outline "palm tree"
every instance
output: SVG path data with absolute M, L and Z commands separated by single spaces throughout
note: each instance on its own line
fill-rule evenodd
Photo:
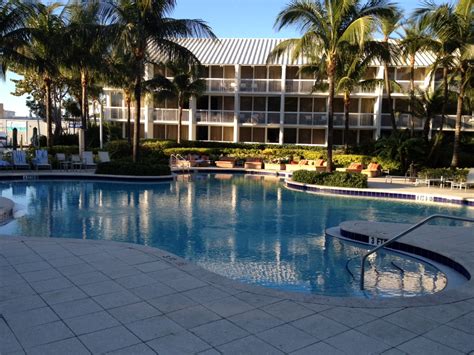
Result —
M 452 167 L 457 167 L 459 163 L 460 139 L 461 135 L 462 115 L 464 100 L 467 92 L 472 89 L 472 73 L 474 62 L 474 51 L 473 46 L 474 38 L 474 34 L 472 30 L 473 18 L 473 0 L 459 0 L 456 5 L 448 3 L 437 5 L 429 1 L 424 8 L 418 10 L 415 14 L 419 16 L 422 21 L 429 24 L 442 46 L 439 58 L 439 62 L 443 69 L 444 104 L 443 109 L 444 111 L 448 102 L 448 82 L 450 77 L 452 81 L 456 82 L 457 96 L 456 122 L 454 139 L 453 154 L 451 164 Z M 447 74 L 451 71 L 450 75 Z
M 402 19 L 402 12 L 397 9 L 391 16 L 383 16 L 380 20 L 380 30 L 383 36 L 383 45 L 386 51 L 389 55 L 389 59 L 383 61 L 384 71 L 384 80 L 385 90 L 387 98 L 388 103 L 391 122 L 393 132 L 397 131 L 397 125 L 393 108 L 391 93 L 391 82 L 389 72 L 390 57 L 395 57 L 398 51 L 398 47 L 393 45 L 390 41 L 392 33 L 396 31 L 399 26 Z
M 285 40 L 276 47 L 270 56 L 269 60 L 279 56 L 290 50 L 293 61 L 301 55 L 311 58 L 318 58 L 325 63 L 329 89 L 328 104 L 328 132 L 327 145 L 328 171 L 332 171 L 333 127 L 334 112 L 333 114 L 337 62 L 344 45 L 357 45 L 361 48 L 369 38 L 380 16 L 390 16 L 395 8 L 385 0 L 372 0 L 364 4 L 359 0 L 336 0 L 332 1 L 310 0 L 292 0 L 279 14 L 274 25 L 279 29 L 293 25 L 298 27 L 303 33 L 301 38 Z
M 68 44 L 65 48 L 65 54 L 64 66 L 80 76 L 81 92 L 81 128 L 79 132 L 80 136 L 80 150 L 83 151 L 86 145 L 84 132 L 87 130 L 88 104 L 88 88 L 91 84 L 91 74 L 95 72 L 100 72 L 104 65 L 104 58 L 108 47 L 111 42 L 111 36 L 106 25 L 110 18 L 112 9 L 107 2 L 103 2 L 98 0 L 82 1 L 77 1 L 66 6 L 66 11 L 69 22 L 65 32 Z
M 134 93 L 136 114 L 135 119 L 133 139 L 133 160 L 137 162 L 139 153 L 140 125 L 142 90 L 142 83 L 145 72 L 145 63 L 151 63 L 156 62 L 156 58 L 152 58 L 149 49 L 153 48 L 154 52 L 162 56 L 161 61 L 169 61 L 178 59 L 198 63 L 197 59 L 189 50 L 172 40 L 192 36 L 215 38 L 209 26 L 201 20 L 175 19 L 167 17 L 176 5 L 176 0 L 119 0 L 115 7 L 116 19 L 115 26 L 118 32 L 118 38 L 121 46 L 132 55 L 134 72 Z
M 440 110 L 443 105 L 443 96 L 440 89 L 436 89 L 433 91 L 429 89 L 425 90 L 418 90 L 415 96 L 414 95 L 413 106 L 410 110 L 414 116 L 423 119 L 424 117 L 423 130 L 423 137 L 427 143 L 428 141 L 430 129 L 430 124 L 433 118 Z
M 57 12 L 62 5 L 59 3 L 54 3 L 47 5 L 40 3 L 36 3 L 29 7 L 29 11 L 25 29 L 24 29 L 27 40 L 22 43 L 13 51 L 8 52 L 9 62 L 15 62 L 15 66 L 24 71 L 33 71 L 39 75 L 42 79 L 45 93 L 45 112 L 47 127 L 47 141 L 48 147 L 52 147 L 53 143 L 52 126 L 52 87 L 54 78 L 59 74 L 59 66 L 62 56 L 62 48 L 64 28 L 64 23 L 61 17 Z
M 165 65 L 170 69 L 173 74 L 173 78 L 170 80 L 164 76 L 160 75 L 146 83 L 145 86 L 151 89 L 155 88 L 156 95 L 159 100 L 169 99 L 167 98 L 177 99 L 179 112 L 178 117 L 177 143 L 181 144 L 181 130 L 183 109 L 186 103 L 189 103 L 190 98 L 200 96 L 206 89 L 206 84 L 205 80 L 199 78 L 199 73 L 200 69 L 198 66 L 188 65 L 187 63 L 179 62 L 172 63 L 172 62 Z
M 4 0 L 0 0 L 0 77 L 4 79 L 9 64 L 13 61 L 11 57 L 16 47 L 25 40 L 25 36 L 26 34 L 24 30 L 26 18 L 30 9 L 27 4 L 24 4 L 18 1 Z

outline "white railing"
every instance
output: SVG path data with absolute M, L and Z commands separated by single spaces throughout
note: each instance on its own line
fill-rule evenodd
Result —
M 474 117 L 469 115 L 463 115 L 462 118 L 461 129 L 468 130 L 473 130 L 474 128 Z M 456 115 L 446 115 L 445 117 L 443 129 L 454 129 L 455 127 L 456 119 Z M 432 128 L 435 129 L 439 129 L 441 125 L 441 115 L 438 115 L 433 118 L 432 124 Z
M 318 113 L 299 113 L 299 124 L 301 125 L 322 126 L 326 126 L 327 124 L 327 114 L 324 112 L 320 112 Z M 289 121 L 293 121 L 294 123 L 294 118 L 290 116 L 288 120 Z M 286 118 L 285 120 L 285 124 L 287 122 Z
M 153 121 L 160 122 L 177 122 L 179 117 L 179 110 L 177 109 L 168 109 L 154 108 L 156 109 L 152 109 Z M 186 122 L 189 121 L 189 110 L 183 110 L 182 113 L 182 122 Z
M 233 123 L 234 121 L 234 111 L 218 111 L 210 110 L 212 111 L 204 110 L 199 110 L 197 111 L 196 112 L 196 120 L 199 124 L 199 122 L 208 123 Z
M 206 79 L 207 89 L 208 92 L 235 92 L 237 88 L 237 85 L 235 79 Z
M 104 110 L 105 116 L 107 119 L 114 120 L 127 120 L 128 116 L 126 107 L 106 107 Z M 131 107 L 131 118 L 132 122 L 134 120 L 136 115 L 136 111 L 134 107 Z M 143 119 L 145 111 L 145 109 L 141 107 L 141 118 Z
M 281 92 L 281 80 L 275 79 L 241 79 L 240 86 L 240 91 L 243 92 Z
M 239 123 L 248 125 L 265 124 L 280 124 L 280 112 L 261 112 L 241 111 L 239 117 Z
M 314 83 L 315 85 L 315 80 L 309 79 L 304 79 L 302 80 L 286 80 L 285 85 L 285 92 L 290 93 L 311 93 L 313 89 Z

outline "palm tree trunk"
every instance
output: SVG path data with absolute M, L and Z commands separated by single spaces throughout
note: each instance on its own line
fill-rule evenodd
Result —
M 87 117 L 88 105 L 87 92 L 88 76 L 86 71 L 82 70 L 81 71 L 81 95 L 82 93 L 81 102 L 81 129 L 80 133 L 82 136 L 82 141 L 83 147 L 85 150 L 86 146 L 86 140 L 85 133 L 87 125 Z
M 414 95 L 415 90 L 414 79 L 414 74 L 415 56 L 413 55 L 411 56 L 410 57 L 410 75 L 409 102 L 410 106 L 409 111 L 410 109 L 411 125 L 411 129 L 410 134 L 412 138 L 414 135 L 414 114 L 413 110 L 414 104 Z
M 333 136 L 334 114 L 334 104 L 335 82 L 334 84 L 335 75 L 336 61 L 333 55 L 329 60 L 327 72 L 328 74 L 329 93 L 328 100 L 328 123 L 327 146 L 327 171 L 332 173 L 333 167 Z
M 445 122 L 445 118 L 449 96 L 448 74 L 448 69 L 447 67 L 443 67 L 443 101 L 441 115 L 441 125 L 439 131 L 440 134 L 443 130 Z
M 132 143 L 131 136 L 131 96 L 129 92 L 127 90 L 125 93 L 125 99 L 127 107 L 127 131 L 127 140 L 130 147 Z
M 181 144 L 181 135 L 182 119 L 183 109 L 183 105 L 180 101 L 179 106 L 178 121 L 177 138 L 177 143 L 180 144 Z
M 350 117 L 349 111 L 350 101 L 350 97 L 349 93 L 346 92 L 345 91 L 343 101 L 344 99 L 344 141 L 343 143 L 345 147 L 345 150 L 347 150 L 348 146 L 349 125 L 349 121 Z
M 52 81 L 49 77 L 45 77 L 44 79 L 45 89 L 45 97 L 46 95 L 45 105 L 47 129 L 47 144 L 48 148 L 52 148 L 53 144 L 52 125 L 52 108 L 51 85 Z
M 461 135 L 462 115 L 463 101 L 465 93 L 466 72 L 464 68 L 461 72 L 460 89 L 458 98 L 457 103 L 456 122 L 454 136 L 453 157 L 452 155 L 451 168 L 455 168 L 459 166 L 459 162 L 460 142 Z
M 139 158 L 139 151 L 140 129 L 140 125 L 141 103 L 141 79 L 142 81 L 141 75 L 141 71 L 138 72 L 135 81 L 135 86 L 134 91 L 136 104 L 135 108 L 136 110 L 136 114 L 134 122 L 133 146 L 132 156 L 133 162 L 137 162 Z
M 397 126 L 394 112 L 393 107 L 393 103 L 391 95 L 391 86 L 390 82 L 388 66 L 387 63 L 384 63 L 384 81 L 387 98 L 389 109 L 392 131 L 396 131 L 397 130 Z

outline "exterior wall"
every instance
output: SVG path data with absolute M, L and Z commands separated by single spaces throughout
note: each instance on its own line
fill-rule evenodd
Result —
M 315 79 L 299 74 L 298 66 L 274 65 L 260 66 L 238 65 L 207 65 L 205 77 L 207 84 L 207 90 L 201 98 L 191 100 L 190 106 L 183 111 L 182 124 L 182 139 L 236 142 L 256 142 L 281 144 L 286 143 L 316 145 L 326 146 L 327 137 L 327 93 L 323 92 L 310 93 Z M 351 95 L 349 143 L 360 143 L 377 138 L 391 129 L 390 121 L 382 86 L 370 91 L 357 90 Z M 150 99 L 143 107 L 141 120 L 145 123 L 145 133 L 147 138 L 176 139 L 178 115 L 176 104 L 172 102 L 157 103 Z M 105 114 L 106 119 L 122 123 L 126 122 L 126 110 L 121 92 L 111 89 L 107 91 Z M 335 144 L 343 144 L 344 124 L 342 97 L 337 95 L 335 102 L 334 131 Z M 440 83 L 435 81 L 430 82 L 428 68 L 418 67 L 415 72 L 415 86 L 422 88 Z M 399 113 L 397 117 L 398 127 L 422 130 L 422 120 L 412 119 L 409 114 Z M 391 68 L 391 75 L 403 89 L 409 88 L 408 67 Z M 407 109 L 408 95 L 401 92 L 394 92 L 392 96 L 395 109 L 402 111 Z M 474 123 L 471 116 L 464 116 L 463 130 L 474 131 Z M 374 67 L 369 71 L 373 78 L 383 79 L 383 67 Z M 446 130 L 454 129 L 454 115 L 447 119 Z M 147 77 L 152 76 L 159 68 L 150 66 L 147 71 Z M 435 120 L 432 129 L 438 129 L 439 121 Z M 132 108 L 132 121 L 135 114 Z

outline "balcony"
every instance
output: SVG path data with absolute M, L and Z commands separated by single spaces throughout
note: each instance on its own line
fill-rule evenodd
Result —
M 416 118 L 412 119 L 412 116 L 409 114 L 395 114 L 395 118 L 397 126 L 397 128 L 412 128 L 412 126 L 416 129 L 421 129 L 423 126 L 423 120 L 421 119 Z M 381 124 L 382 128 L 391 128 L 391 123 L 390 114 L 385 114 L 385 113 L 381 115 Z
M 158 122 L 178 122 L 179 109 L 166 109 L 154 108 L 156 109 L 152 109 L 152 113 L 153 121 Z M 183 110 L 182 115 L 182 122 L 187 122 L 189 119 L 189 111 L 191 110 Z
M 127 120 L 127 108 L 123 107 L 106 107 L 105 110 L 105 118 L 114 121 L 114 120 L 118 121 Z M 135 118 L 136 114 L 135 108 L 133 106 L 131 109 L 131 118 L 132 122 Z M 145 112 L 144 108 L 141 108 L 141 118 L 145 117 L 144 116 L 144 112 Z
M 410 81 L 405 80 L 401 81 L 398 80 L 396 81 L 401 88 L 397 90 L 394 86 L 392 89 L 394 94 L 406 94 L 409 92 L 410 88 Z M 422 90 L 426 89 L 426 86 L 424 81 L 416 81 L 414 82 L 415 86 L 415 90 Z
M 280 112 L 259 112 L 241 111 L 239 118 L 239 123 L 245 125 L 252 125 L 263 124 L 274 125 L 280 123 Z
M 318 126 L 326 126 L 327 124 L 327 115 L 324 111 L 324 113 L 299 113 L 299 124 L 301 125 Z
M 357 127 L 361 128 L 374 127 L 375 121 L 375 115 L 370 113 L 349 113 L 349 127 Z M 334 116 L 334 126 L 343 127 L 345 124 L 345 119 L 344 114 L 336 113 Z
M 267 92 L 281 92 L 281 80 L 265 79 L 241 79 L 240 88 L 240 92 L 260 92 L 258 93 Z
M 461 129 L 466 130 L 474 130 L 474 118 L 471 116 L 467 115 L 463 115 L 462 118 Z M 454 115 L 447 115 L 445 118 L 445 123 L 443 129 L 455 129 L 456 116 Z M 435 129 L 439 129 L 441 125 L 441 116 L 437 116 L 433 118 L 432 124 L 432 128 Z
M 285 85 L 285 92 L 288 93 L 301 93 L 308 94 L 312 92 L 315 81 L 313 80 L 309 80 L 305 79 L 307 80 L 286 80 Z
M 235 122 L 234 121 L 234 111 L 213 111 L 203 110 L 200 110 L 196 111 L 196 119 L 197 123 L 217 123 L 221 124 L 226 123 L 226 124 Z
M 236 91 L 237 86 L 235 80 L 236 79 L 206 79 L 207 91 L 210 92 L 231 93 Z

